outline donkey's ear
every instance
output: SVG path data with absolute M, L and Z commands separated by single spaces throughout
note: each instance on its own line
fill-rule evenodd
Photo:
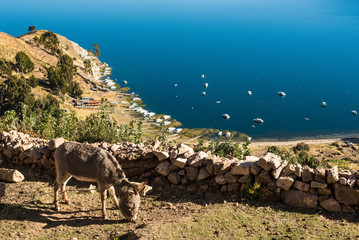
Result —
M 137 190 L 141 196 L 144 196 L 144 192 L 147 182 L 143 182 L 141 183 L 137 186 Z

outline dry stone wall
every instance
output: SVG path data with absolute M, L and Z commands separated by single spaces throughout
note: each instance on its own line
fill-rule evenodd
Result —
M 260 186 L 257 190 L 262 197 L 272 199 L 278 197 L 285 203 L 292 206 L 304 208 L 314 208 L 321 207 L 329 211 L 344 212 L 354 212 L 359 210 L 359 171 L 355 172 L 347 170 L 339 171 L 337 167 L 329 169 L 319 168 L 315 169 L 297 164 L 289 164 L 273 153 L 266 153 L 262 157 L 248 156 L 241 160 L 234 158 L 222 158 L 214 155 L 209 152 L 194 152 L 193 149 L 183 144 L 168 149 L 162 150 L 159 142 L 155 142 L 151 145 L 124 143 L 113 144 L 105 143 L 94 143 L 93 145 L 108 150 L 114 155 L 121 165 L 129 178 L 145 179 L 156 185 L 166 185 L 193 192 L 199 191 L 204 192 L 211 190 L 226 192 L 232 195 L 238 195 L 249 188 L 251 183 L 255 183 Z M 0 139 L 0 161 L 10 161 L 15 164 L 28 166 L 33 169 L 42 170 L 49 172 L 54 172 L 54 150 L 63 143 L 64 139 L 59 138 L 50 141 L 31 137 L 19 131 L 1 132 Z

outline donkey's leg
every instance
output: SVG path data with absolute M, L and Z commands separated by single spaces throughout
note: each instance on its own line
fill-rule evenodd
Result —
M 107 193 L 107 189 L 103 187 L 99 184 L 99 190 L 101 195 L 102 209 L 103 215 L 103 217 L 106 221 L 108 218 L 108 216 L 106 210 L 106 205 Z
M 68 180 L 71 176 L 66 173 L 62 173 L 57 172 L 57 176 L 55 181 L 54 184 L 54 198 L 55 210 L 60 211 L 59 200 L 59 190 L 62 186 L 64 182 L 64 181 Z
M 70 204 L 70 200 L 68 198 L 67 193 L 65 188 L 66 188 L 67 181 L 68 182 L 71 178 L 73 176 L 69 176 L 68 178 L 64 180 L 64 181 L 61 185 L 61 190 L 63 194 L 63 198 L 66 204 Z
M 60 183 L 59 185 L 57 178 L 54 182 L 54 199 L 55 209 L 56 211 L 60 211 L 59 200 L 58 201 L 59 197 L 59 193 Z
M 113 199 L 114 200 L 114 204 L 115 204 L 117 208 L 121 208 L 119 206 L 119 202 L 116 196 L 115 190 L 113 186 L 109 187 L 108 190 L 110 195 Z

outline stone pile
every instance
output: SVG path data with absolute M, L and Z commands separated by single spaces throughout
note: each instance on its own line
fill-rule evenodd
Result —
M 193 149 L 185 145 L 181 144 L 170 151 L 153 151 L 154 155 L 158 158 L 159 163 L 156 167 L 156 171 L 160 176 L 155 179 L 155 183 L 163 184 L 167 182 L 172 185 L 176 185 L 191 191 L 206 191 L 211 187 L 232 194 L 236 194 L 245 190 L 249 183 L 255 182 L 261 185 L 259 191 L 261 195 L 271 199 L 277 196 L 285 203 L 292 206 L 307 208 L 315 208 L 319 206 L 327 210 L 332 211 L 354 212 L 359 209 L 359 171 L 353 172 L 347 170 L 339 171 L 336 166 L 330 169 L 319 168 L 313 169 L 307 166 L 289 164 L 278 156 L 269 152 L 265 154 L 260 158 L 253 156 L 247 156 L 243 160 L 223 158 L 215 156 L 208 152 L 202 152 L 194 153 Z
M 13 163 L 22 166 L 28 166 L 33 169 L 49 171 L 49 172 L 54 173 L 54 152 L 65 140 L 62 138 L 53 139 L 52 141 L 37 138 L 33 138 L 26 134 L 15 131 L 11 131 L 9 132 L 2 132 L 0 135 L 0 160 L 9 160 Z M 155 146 L 144 146 L 141 142 L 140 144 L 126 143 L 112 144 L 104 142 L 102 143 L 93 143 L 91 145 L 105 149 L 112 153 L 119 162 L 125 172 L 127 177 L 148 176 L 152 175 L 155 173 L 154 169 L 159 162 L 152 152 Z
M 319 168 L 315 169 L 297 164 L 289 164 L 273 153 L 266 153 L 262 157 L 248 156 L 241 160 L 234 158 L 224 158 L 216 156 L 208 152 L 196 152 L 191 148 L 183 144 L 167 149 L 162 150 L 159 142 L 155 142 L 151 145 L 124 143 L 113 144 L 105 143 L 94 143 L 93 145 L 107 150 L 113 154 L 120 164 L 129 178 L 138 178 L 142 180 L 152 181 L 153 184 L 162 184 L 188 190 L 189 192 L 215 190 L 238 196 L 241 191 L 245 191 L 251 184 L 256 183 L 260 187 L 258 191 L 262 196 L 271 199 L 278 197 L 285 203 L 292 206 L 307 208 L 321 207 L 330 211 L 354 212 L 359 210 L 359 171 L 355 172 L 345 170 L 339 171 L 337 167 L 330 169 Z M 27 166 L 34 169 L 50 172 L 54 169 L 54 150 L 65 141 L 61 138 L 50 141 L 31 137 L 29 135 L 14 131 L 0 133 L 0 160 L 10 161 L 15 164 Z

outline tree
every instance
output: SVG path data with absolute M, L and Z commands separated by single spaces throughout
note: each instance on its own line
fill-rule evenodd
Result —
M 3 59 L 0 59 L 0 77 L 3 76 L 10 76 L 12 74 L 12 70 L 11 65 L 10 63 Z
M 59 44 L 59 41 L 56 34 L 50 31 L 47 31 L 40 36 L 39 43 L 44 45 L 47 49 L 51 50 L 51 53 L 54 54 L 58 53 L 59 55 L 61 52 L 62 51 L 58 48 Z
M 83 61 L 85 69 L 85 72 L 90 73 L 91 71 L 91 61 L 88 59 L 87 59 Z
M 51 66 L 48 70 L 48 80 L 49 78 L 51 88 L 61 92 L 63 93 L 67 93 L 67 92 L 74 97 L 78 97 L 82 95 L 82 91 L 77 83 L 73 81 L 73 76 L 76 72 L 77 71 L 76 67 L 73 63 L 73 62 L 72 58 L 67 55 L 61 55 L 57 66 L 55 67 Z
M 36 27 L 34 26 L 29 26 L 28 31 L 31 32 L 35 31 L 36 29 Z
M 18 71 L 23 73 L 27 73 L 33 71 L 34 69 L 34 64 L 30 59 L 25 53 L 26 52 L 21 51 L 17 53 L 15 57 L 16 63 L 15 65 Z
M 99 45 L 97 44 L 93 44 L 94 49 L 95 53 L 95 56 L 98 57 L 101 55 L 101 50 L 100 52 Z
M 0 84 L 0 115 L 3 115 L 5 111 L 10 110 L 15 110 L 16 112 L 20 112 L 23 104 L 25 104 L 31 107 L 34 105 L 35 99 L 31 92 L 31 88 L 29 84 L 27 84 L 25 78 L 23 77 L 10 76 L 7 80 Z
M 38 82 L 37 78 L 33 75 L 31 75 L 29 79 L 29 85 L 33 88 L 37 87 L 38 86 Z

